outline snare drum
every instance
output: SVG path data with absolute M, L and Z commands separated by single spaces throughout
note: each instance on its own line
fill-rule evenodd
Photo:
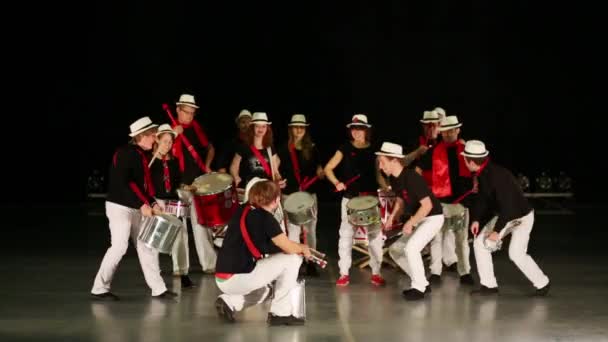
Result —
M 377 226 L 381 223 L 379 204 L 379 202 L 377 198 L 373 196 L 358 196 L 349 200 L 346 205 L 347 209 L 348 221 L 354 226 L 360 227 Z
M 199 224 L 207 228 L 211 228 L 226 225 L 229 221 L 234 212 L 238 209 L 238 199 L 233 177 L 225 173 L 218 173 L 214 172 L 197 177 L 192 184 L 197 188 L 193 196 L 193 200 L 197 215 L 197 220 Z
M 295 192 L 291 194 L 285 199 L 283 207 L 287 215 L 288 220 L 291 224 L 298 225 L 303 225 L 309 223 L 316 217 L 316 213 L 314 209 L 314 197 L 308 192 L 301 191 L 299 192 Z
M 175 216 L 179 218 L 185 217 L 186 218 L 190 217 L 190 207 L 188 203 L 180 200 L 165 200 L 165 207 L 164 212 Z
M 393 211 L 395 204 L 396 200 L 396 196 L 395 192 L 378 189 L 378 198 L 380 206 L 380 215 L 383 225 L 386 224 L 387 219 Z
M 155 249 L 162 253 L 171 254 L 173 245 L 180 231 L 183 227 L 182 221 L 174 216 L 166 214 L 162 214 L 149 217 L 143 217 L 138 238 L 141 241 L 149 248 Z

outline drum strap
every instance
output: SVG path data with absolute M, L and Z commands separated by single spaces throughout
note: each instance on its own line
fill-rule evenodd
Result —
M 240 222 L 240 228 L 242 236 L 248 249 L 253 256 L 257 260 L 262 258 L 262 256 L 258 249 L 256 248 L 251 239 L 246 226 L 246 217 L 251 209 L 251 205 L 246 205 L 241 215 Z
M 170 173 L 167 160 L 167 156 L 165 155 L 162 160 L 163 164 L 163 177 L 165 189 L 166 192 L 169 193 L 171 192 L 171 188 Z
M 252 152 L 258 160 L 264 169 L 266 173 L 269 177 L 271 179 L 273 179 L 273 176 L 271 168 L 267 161 L 262 155 L 260 151 L 254 146 L 250 144 L 250 148 Z M 269 158 L 272 158 L 272 154 L 271 156 L 270 151 L 268 148 L 269 154 Z
M 294 144 L 289 144 L 289 150 L 292 163 L 294 172 L 294 175 L 301 189 L 302 185 L 301 176 L 299 164 Z
M 140 155 L 142 162 L 143 169 L 144 175 L 144 189 L 150 196 L 154 196 L 155 194 L 155 190 L 153 186 L 150 170 L 148 166 L 148 161 L 146 157 L 143 152 L 136 148 L 135 151 Z

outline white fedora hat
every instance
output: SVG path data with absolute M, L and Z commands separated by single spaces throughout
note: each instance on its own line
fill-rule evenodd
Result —
M 246 109 L 242 109 L 239 114 L 235 120 L 237 122 L 243 117 L 247 117 L 252 118 L 252 115 L 249 110 Z
M 305 115 L 301 114 L 295 114 L 293 115 L 292 115 L 290 123 L 288 123 L 288 126 L 308 126 L 311 124 L 307 123 Z
M 364 114 L 356 114 L 352 116 L 351 123 L 350 123 L 346 125 L 346 127 L 357 126 L 371 127 L 373 126 L 368 123 L 368 117 Z
M 248 182 L 246 186 L 244 195 L 243 202 L 248 202 L 248 195 L 250 190 L 253 185 L 261 181 L 265 181 L 268 179 L 258 177 L 254 177 Z
M 180 97 L 178 102 L 176 102 L 176 105 L 183 105 L 191 107 L 196 108 L 198 109 L 199 107 L 196 103 L 194 96 L 189 94 L 182 94 Z
M 171 126 L 168 124 L 163 124 L 158 127 L 158 132 L 157 130 L 156 136 L 158 136 L 165 133 L 169 133 L 173 135 L 174 139 L 177 135 L 177 132 L 173 130 Z
M 131 137 L 135 137 L 137 135 L 150 129 L 158 127 L 158 125 L 152 123 L 151 119 L 147 116 L 146 116 L 137 120 L 130 125 L 130 132 L 132 132 L 128 135 Z
M 457 116 L 446 116 L 441 122 L 439 129 L 440 132 L 445 131 L 452 129 L 457 128 L 462 126 L 462 123 L 459 122 Z
M 464 150 L 461 154 L 462 155 L 466 157 L 474 158 L 478 158 L 485 157 L 489 155 L 489 151 L 486 149 L 485 145 L 482 141 L 476 140 L 470 140 L 466 142 Z
M 273 123 L 269 121 L 268 120 L 267 113 L 263 112 L 254 112 L 252 116 L 252 120 L 251 120 L 250 124 L 265 124 L 270 125 Z
M 403 149 L 401 145 L 393 143 L 387 142 L 383 142 L 382 147 L 381 145 L 381 150 L 374 153 L 377 155 L 400 158 L 405 158 L 405 155 L 403 153 Z
M 434 111 L 424 111 L 423 116 L 423 118 L 419 121 L 422 123 L 431 123 L 438 122 L 441 120 L 440 115 L 439 113 L 433 110 Z
M 445 118 L 447 115 L 444 109 L 440 107 L 436 107 L 436 108 L 432 110 L 436 112 L 439 114 L 440 118 L 441 119 Z

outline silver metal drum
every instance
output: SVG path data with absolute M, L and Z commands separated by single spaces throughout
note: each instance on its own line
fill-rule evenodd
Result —
M 286 213 L 289 222 L 295 225 L 303 225 L 312 221 L 316 215 L 314 208 L 314 198 L 309 192 L 299 191 L 288 195 L 284 202 L 283 208 Z
M 378 226 L 381 224 L 381 220 L 379 202 L 377 198 L 373 196 L 359 196 L 351 199 L 346 203 L 348 220 L 352 225 L 357 227 Z
M 150 217 L 143 217 L 138 238 L 141 241 L 148 247 L 159 251 L 160 253 L 171 254 L 173 244 L 183 226 L 182 221 L 174 216 L 167 214 L 161 214 Z

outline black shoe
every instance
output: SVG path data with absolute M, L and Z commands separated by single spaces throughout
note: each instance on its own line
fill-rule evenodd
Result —
M 276 316 L 270 313 L 269 312 L 267 320 L 267 323 L 272 326 L 285 325 L 303 325 L 305 324 L 305 320 L 300 318 L 297 318 L 292 315 L 288 316 Z
M 179 296 L 178 295 L 177 293 L 167 290 L 166 291 L 156 296 L 152 296 L 153 298 L 160 299 L 174 299 Z
M 228 305 L 221 297 L 218 297 L 215 302 L 215 306 L 218 316 L 228 323 L 235 323 L 234 312 Z
M 479 289 L 475 289 L 471 291 L 471 295 L 489 295 L 498 294 L 498 287 L 491 288 L 481 285 Z
M 98 294 L 91 294 L 93 300 L 104 301 L 119 301 L 119 297 L 110 292 L 104 292 L 106 293 Z
M 535 289 L 537 290 L 534 292 L 534 296 L 536 296 L 540 297 L 545 296 L 548 294 L 550 287 L 550 281 L 548 284 L 543 287 L 539 289 Z
M 431 275 L 428 280 L 430 284 L 434 285 L 438 285 L 441 284 L 442 280 L 441 281 L 441 276 L 436 274 L 431 274 Z
M 448 266 L 444 266 L 444 268 L 446 271 L 447 272 L 457 272 L 457 262 L 455 262 Z
M 314 262 L 308 262 L 306 266 L 306 275 L 312 277 L 318 277 L 319 275 L 316 265 Z
M 191 280 L 188 275 L 181 275 L 181 287 L 184 288 L 192 288 L 194 285 L 192 281 Z
M 427 286 L 424 292 L 424 294 L 428 294 L 432 292 L 431 286 L 429 286 L 431 285 Z
M 430 287 L 431 286 L 427 286 L 424 293 L 416 289 L 412 288 L 403 291 L 402 294 L 405 299 L 410 301 L 423 299 L 425 295 L 425 294 Z
M 460 277 L 460 283 L 463 284 L 470 285 L 474 285 L 474 281 L 471 275 L 469 274 L 465 274 Z

